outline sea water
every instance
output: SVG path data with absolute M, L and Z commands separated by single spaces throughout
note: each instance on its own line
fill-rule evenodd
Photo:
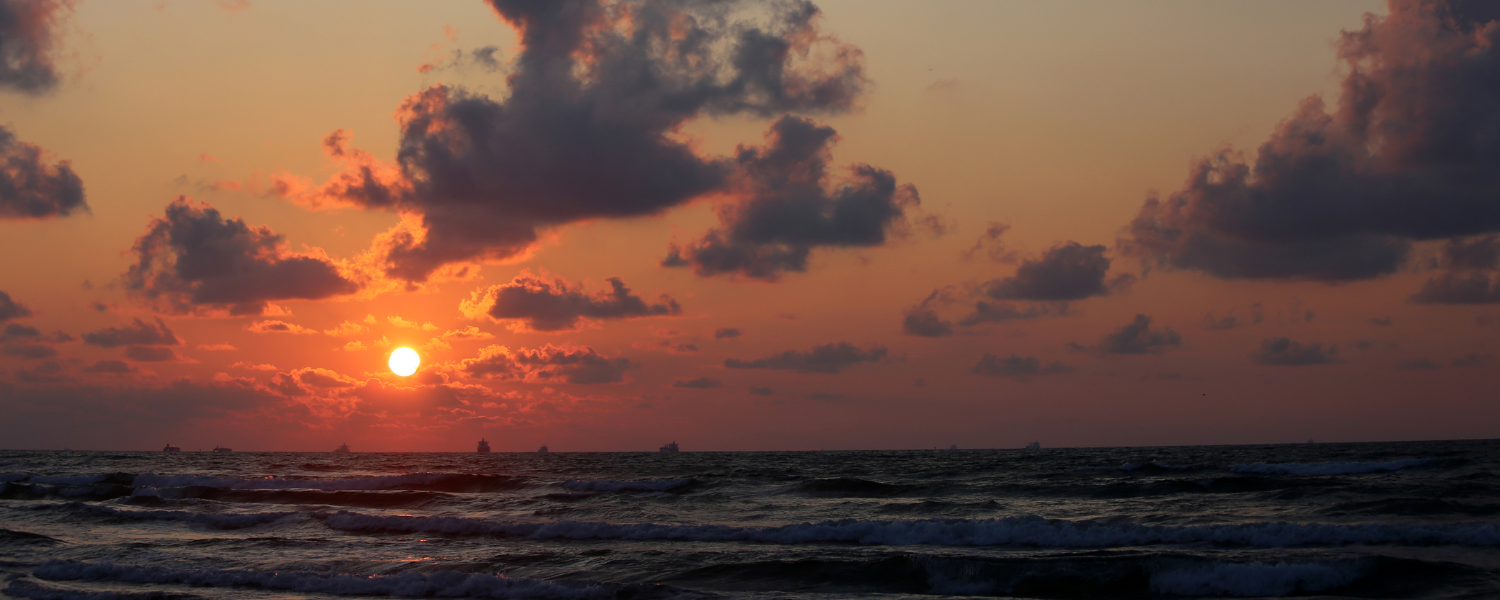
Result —
M 767 597 L 814 598 L 954 595 L 1041 598 L 1271 597 L 1500 598 L 1500 441 L 1427 442 L 1084 449 L 803 452 L 553 453 L 548 454 L 88 452 L 0 451 L 0 593 L 7 597 L 60 599 L 251 598 L 382 596 L 545 599 Z

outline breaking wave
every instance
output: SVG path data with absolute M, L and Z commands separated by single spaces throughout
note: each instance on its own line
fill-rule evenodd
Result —
M 1427 465 L 1437 461 L 1429 459 L 1408 459 L 1396 461 L 1375 463 L 1371 462 L 1307 463 L 1282 463 L 1278 464 L 1258 463 L 1234 465 L 1229 469 L 1236 472 L 1272 475 L 1277 474 L 1327 476 L 1386 472 Z
M 1359 544 L 1500 546 L 1500 524 L 1413 526 L 1373 524 L 1307 524 L 1272 522 L 1227 525 L 1167 526 L 1072 521 L 1031 516 L 973 520 L 941 519 L 889 521 L 843 520 L 764 527 L 743 527 L 723 525 L 675 525 L 564 521 L 544 523 L 508 523 L 461 517 L 379 516 L 340 511 L 325 518 L 326 526 L 343 531 L 424 533 L 507 536 L 547 539 L 675 540 L 722 542 L 752 542 L 777 544 L 846 543 L 877 545 L 1011 546 L 1094 548 L 1203 543 L 1258 547 L 1333 546 Z

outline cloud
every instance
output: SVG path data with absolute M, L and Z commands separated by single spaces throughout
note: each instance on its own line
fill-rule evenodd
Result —
M 89 366 L 83 368 L 84 372 L 98 374 L 114 374 L 116 375 L 134 373 L 138 370 L 121 360 L 100 360 Z
M 1373 317 L 1366 320 L 1366 322 L 1377 326 L 1388 327 L 1394 324 L 1392 317 L 1388 316 L 1384 316 L 1382 317 Z
M 1398 370 L 1407 370 L 1411 371 L 1424 370 L 1434 370 L 1440 368 L 1436 363 L 1428 359 L 1413 359 L 1401 361 L 1393 367 Z
M 1224 317 L 1217 317 L 1212 311 L 1206 314 L 1203 323 L 1204 328 L 1210 330 L 1228 330 L 1243 326 L 1262 323 L 1264 316 L 1261 302 L 1252 303 L 1249 319 L 1245 320 L 1236 315 L 1232 308 Z
M 22 383 L 39 384 L 53 384 L 66 382 L 73 379 L 66 374 L 67 369 L 55 360 L 46 360 L 33 369 L 21 368 L 15 371 L 16 379 Z
M 1013 276 L 989 281 L 979 287 L 980 292 L 991 299 L 1004 300 L 1066 301 L 1104 295 L 1127 288 L 1136 279 L 1130 274 L 1121 274 L 1106 281 L 1106 276 L 1112 262 L 1104 256 L 1107 247 L 1102 245 L 1084 246 L 1076 242 L 1070 241 L 1047 250 L 1040 258 L 1023 260 Z
M 201 344 L 196 346 L 196 350 L 209 351 L 235 351 L 237 348 L 227 343 L 220 343 L 216 344 Z
M 31 94 L 42 94 L 52 90 L 60 79 L 54 61 L 57 42 L 56 31 L 71 14 L 73 2 L 66 0 L 0 0 L 0 88 Z
M 1154 330 L 1150 328 L 1152 318 L 1145 315 L 1137 314 L 1132 322 L 1105 336 L 1096 350 L 1104 354 L 1151 354 L 1160 353 L 1168 347 L 1180 347 L 1182 340 L 1181 335 L 1170 328 Z
M 701 389 L 721 388 L 723 385 L 721 381 L 706 376 L 696 378 L 683 380 L 681 379 L 674 381 L 671 387 L 678 388 Z
M 273 371 L 279 370 L 274 365 L 268 364 L 258 364 L 241 361 L 232 364 L 228 367 L 233 368 L 240 368 L 250 370 Z
M 1460 368 L 1484 366 L 1493 362 L 1493 358 L 1487 355 L 1471 354 L 1455 359 L 1451 362 L 1451 366 Z
M 987 323 L 995 323 L 1055 316 L 1067 316 L 1075 313 L 1067 302 L 1044 302 L 1030 303 L 1023 308 L 1013 303 L 986 302 L 982 300 L 976 302 L 974 311 L 959 320 L 958 325 L 965 327 L 971 327 Z
M 51 334 L 44 335 L 35 327 L 13 323 L 0 330 L 0 342 L 23 340 L 31 342 L 62 343 L 74 341 L 73 337 L 61 331 L 56 331 Z
M 742 335 L 742 331 L 737 328 L 719 328 L 714 331 L 714 339 L 732 339 L 740 337 Z
M 247 326 L 246 330 L 256 333 L 280 333 L 301 334 L 310 335 L 318 333 L 316 330 L 304 327 L 296 324 L 284 322 L 279 320 L 261 320 L 253 323 Z
M 82 181 L 71 168 L 71 161 L 63 160 L 49 165 L 47 152 L 35 145 L 18 140 L 10 130 L 0 125 L 0 220 L 48 219 L 68 216 L 76 211 L 89 212 Z M 4 62 L 3 54 L 4 38 L 0 34 L 0 65 Z M 0 20 L 4 19 L 3 6 L 0 6 Z
M 358 334 L 363 332 L 367 329 L 358 323 L 348 321 L 344 321 L 337 327 L 332 329 L 322 330 L 325 335 L 337 337 L 346 337 Z
M 442 340 L 480 340 L 493 339 L 495 335 L 482 331 L 477 326 L 470 326 L 466 328 L 455 330 L 450 330 L 441 335 Z
M 460 360 L 460 369 L 472 377 L 517 380 L 535 383 L 603 384 L 623 382 L 625 370 L 638 366 L 626 358 L 611 358 L 600 355 L 592 347 L 571 345 L 557 346 L 549 344 L 540 348 L 511 350 L 506 347 L 494 345 L 481 349 L 478 358 Z
M 577 329 L 585 319 L 622 319 L 677 315 L 682 311 L 675 299 L 663 294 L 657 303 L 650 304 L 633 294 L 619 278 L 607 278 L 612 290 L 590 294 L 560 278 L 549 281 L 524 270 L 509 283 L 475 290 L 470 299 L 460 303 L 460 312 L 471 318 L 488 317 L 496 321 L 509 321 L 516 331 L 557 331 Z
M 860 348 L 846 342 L 839 342 L 815 346 L 810 352 L 790 351 L 754 360 L 725 359 L 724 364 L 726 368 L 749 369 L 793 370 L 802 373 L 838 374 L 841 369 L 865 362 L 879 362 L 886 359 L 888 352 L 884 346 L 873 345 L 867 348 Z
M 753 395 L 766 396 L 770 396 L 776 394 L 773 390 L 767 387 L 763 387 L 751 386 L 748 390 L 749 393 Z
M 1335 358 L 1336 348 L 1331 346 L 1325 351 L 1320 343 L 1305 344 L 1293 341 L 1285 337 L 1267 339 L 1263 341 L 1260 351 L 1251 356 L 1258 364 L 1274 366 L 1300 366 L 1326 364 L 1337 362 Z
M 971 370 L 971 374 L 998 377 L 1008 377 L 1023 379 L 1034 376 L 1072 372 L 1072 368 L 1056 361 L 1044 366 L 1038 357 L 1023 357 L 1013 354 L 1009 358 L 1002 359 L 990 353 L 985 353 L 980 360 Z
M 126 347 L 124 353 L 125 357 L 131 360 L 139 362 L 164 362 L 181 360 L 172 347 L 166 347 L 142 346 L 133 345 Z
M 1481 272 L 1462 273 L 1458 272 L 1448 272 L 1429 279 L 1418 292 L 1409 298 L 1412 302 L 1426 304 L 1483 304 L 1500 302 L 1500 275 L 1492 280 L 1489 274 Z
M 397 113 L 401 130 L 396 166 L 383 166 L 359 157 L 347 158 L 347 169 L 321 187 L 304 192 L 317 202 L 347 204 L 419 215 L 417 227 L 392 233 L 379 248 L 386 274 L 394 278 L 420 283 L 446 264 L 507 259 L 524 254 L 537 240 L 537 229 L 590 219 L 650 215 L 726 189 L 731 183 L 732 160 L 700 155 L 677 134 L 682 126 L 700 116 L 838 113 L 850 110 L 867 86 L 861 51 L 817 30 L 818 9 L 808 2 L 788 2 L 763 10 L 755 3 L 702 0 L 630 3 L 599 0 L 564 3 L 496 0 L 490 3 L 520 36 L 520 49 L 506 78 L 507 96 L 501 101 L 462 88 L 437 85 L 409 97 Z M 757 11 L 759 22 L 735 11 Z M 355 153 L 339 146 L 344 158 Z
M 915 186 L 897 184 L 892 172 L 860 163 L 849 168 L 845 179 L 835 181 L 830 173 L 831 148 L 837 137 L 834 130 L 803 118 L 785 116 L 772 125 L 763 147 L 738 146 L 734 159 L 736 191 L 740 201 L 720 206 L 718 228 L 710 229 L 702 238 L 682 246 L 673 245 L 661 265 L 670 267 L 693 266 L 699 276 L 730 274 L 771 281 L 778 279 L 782 272 L 805 272 L 810 251 L 816 247 L 870 247 L 884 244 L 889 236 L 910 227 L 907 213 L 921 205 Z
M 988 223 L 986 230 L 977 239 L 973 246 L 963 251 L 961 255 L 966 262 L 982 256 L 994 262 L 1005 264 L 1014 264 L 1019 260 L 1020 256 L 1018 252 L 1008 248 L 1001 239 L 1005 233 L 1009 231 L 1011 226 L 992 221 Z
M 181 345 L 182 341 L 170 330 L 160 318 L 156 318 L 154 324 L 135 318 L 131 324 L 126 326 L 105 328 L 82 334 L 83 341 L 88 344 L 106 348 L 111 348 L 128 345 L 149 345 L 164 346 Z
M 952 335 L 954 331 L 952 323 L 942 319 L 934 308 L 936 305 L 949 302 L 952 290 L 951 285 L 935 290 L 920 303 L 906 309 L 902 324 L 903 334 L 924 337 L 943 337 Z
M 0 323 L 14 319 L 28 317 L 33 314 L 29 308 L 13 300 L 8 293 L 0 290 Z
M 33 344 L 7 344 L 0 347 L 0 354 L 7 355 L 29 360 L 38 360 L 52 357 L 57 355 L 57 351 L 52 346 L 44 344 Z
M 288 250 L 284 238 L 265 227 L 250 227 L 241 219 L 225 220 L 216 209 L 205 203 L 192 204 L 186 197 L 179 197 L 166 207 L 165 217 L 154 219 L 132 248 L 137 260 L 122 278 L 127 289 L 134 294 L 159 303 L 164 310 L 179 314 L 195 313 L 204 307 L 227 310 L 232 315 L 259 315 L 266 312 L 269 300 L 320 299 L 354 293 L 362 286 L 344 275 L 339 267 L 318 248 L 299 253 Z
M 1271 278 L 1340 281 L 1372 278 L 1394 272 L 1410 255 L 1411 242 L 1500 231 L 1500 169 L 1494 169 L 1500 146 L 1494 125 L 1500 116 L 1500 66 L 1493 49 L 1500 36 L 1486 3 L 1390 0 L 1388 16 L 1367 15 L 1363 28 L 1342 33 L 1336 47 L 1347 70 L 1337 107 L 1330 113 L 1319 96 L 1308 97 L 1258 149 L 1254 164 L 1226 147 L 1194 161 L 1184 187 L 1162 199 L 1149 197 L 1130 226 L 1121 247 L 1150 266 L 1200 271 L 1222 278 Z M 1440 288 L 1427 297 L 1440 302 Z

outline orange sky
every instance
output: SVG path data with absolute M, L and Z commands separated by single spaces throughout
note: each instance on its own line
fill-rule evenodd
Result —
M 1486 16 L 1409 2 L 825 2 L 735 6 L 727 16 L 689 4 L 559 2 L 560 15 L 529 14 L 504 2 L 249 2 L 0 0 L 29 8 L 36 19 L 0 24 L 0 44 L 31 44 L 0 75 L 0 211 L 0 329 L 0 447 L 153 450 L 166 443 L 245 450 L 469 451 L 482 435 L 500 451 L 635 451 L 677 440 L 685 450 L 766 450 L 1200 444 L 1494 437 L 1495 402 L 1500 188 L 1489 174 L 1497 81 Z M 385 367 L 391 349 L 418 349 L 423 369 L 404 379 Z M 1227 149 L 1224 167 L 1193 183 L 1194 165 Z M 1182 212 L 1143 212 L 1147 198 L 1184 201 Z M 81 181 L 84 207 L 66 191 L 64 167 Z M 1011 319 L 974 318 L 979 302 Z M 1374 97 L 1363 113 L 1349 89 Z M 1239 188 L 1233 166 L 1256 169 Z

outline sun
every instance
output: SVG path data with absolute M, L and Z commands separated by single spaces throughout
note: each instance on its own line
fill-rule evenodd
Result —
M 391 353 L 388 363 L 391 370 L 396 374 L 403 377 L 412 375 L 417 369 L 420 364 L 421 360 L 418 354 L 410 348 L 403 347 L 395 350 Z

